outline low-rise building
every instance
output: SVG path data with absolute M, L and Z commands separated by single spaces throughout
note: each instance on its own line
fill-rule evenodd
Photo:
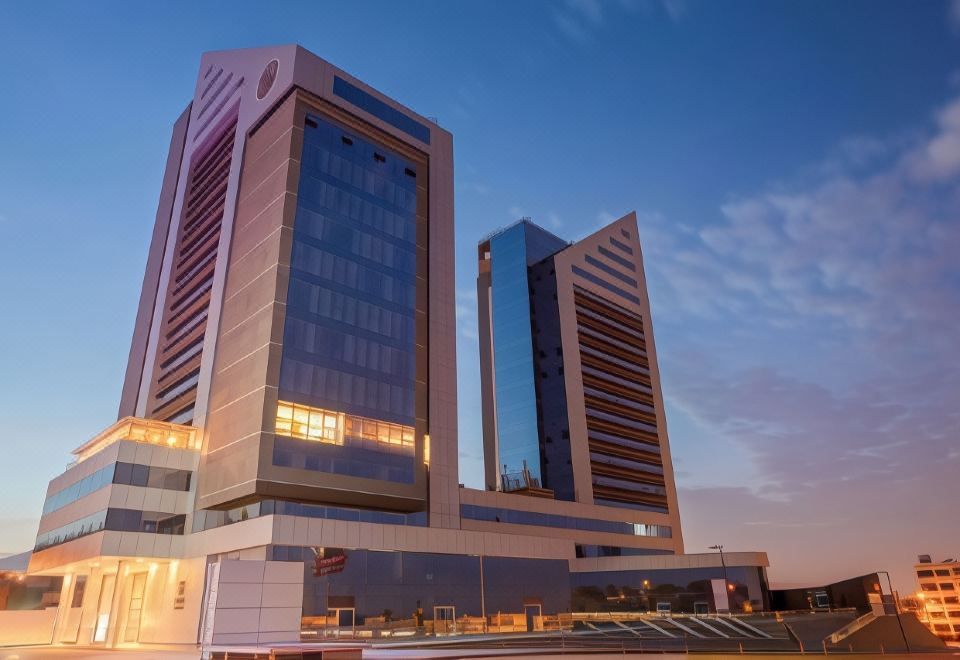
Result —
M 919 563 L 914 566 L 919 587 L 916 597 L 918 617 L 939 637 L 947 641 L 960 642 L 960 560 L 948 559 L 938 563 L 932 562 L 929 555 L 921 555 Z

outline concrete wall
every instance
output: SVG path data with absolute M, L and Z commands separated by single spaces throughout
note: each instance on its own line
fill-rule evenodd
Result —
M 53 607 L 40 610 L 6 610 L 0 611 L 0 646 L 38 645 L 51 643 L 57 615 L 57 607 Z

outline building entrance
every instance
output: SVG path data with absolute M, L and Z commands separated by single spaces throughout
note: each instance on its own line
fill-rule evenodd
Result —
M 528 632 L 533 632 L 536 627 L 536 618 L 542 617 L 542 606 L 539 604 L 524 604 L 524 611 L 527 629 Z
M 447 606 L 434 606 L 434 633 L 438 635 L 443 634 L 457 634 L 455 607 L 451 605 Z
M 141 572 L 132 576 L 131 590 L 123 639 L 127 643 L 137 642 L 139 639 L 139 634 L 142 615 L 147 573 Z
M 356 619 L 354 607 L 334 607 L 328 609 L 328 616 L 327 621 L 335 627 L 335 633 L 338 638 L 343 635 L 354 636 L 355 632 Z

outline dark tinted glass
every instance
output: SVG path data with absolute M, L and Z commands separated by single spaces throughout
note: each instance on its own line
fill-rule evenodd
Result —
M 149 485 L 149 480 L 150 468 L 147 466 L 134 464 L 132 468 L 130 485 L 145 487 Z
M 346 100 L 352 104 L 426 144 L 430 144 L 430 129 L 423 124 L 340 77 L 335 75 L 333 90 L 334 94 Z
M 479 616 L 481 612 L 481 560 L 483 565 L 485 605 L 487 612 L 522 612 L 525 601 L 542 602 L 544 614 L 569 611 L 570 585 L 567 561 L 473 556 L 343 549 L 326 549 L 345 557 L 340 572 L 319 577 L 313 576 L 313 565 L 317 555 L 314 548 L 290 546 L 273 546 L 268 556 L 277 561 L 305 561 L 303 616 L 325 615 L 330 601 L 351 598 L 358 618 L 381 615 L 386 610 L 392 611 L 397 619 L 410 617 L 419 607 L 430 620 L 435 606 L 453 606 L 457 616 Z
M 310 116 L 305 128 L 280 377 L 280 399 L 332 412 L 413 427 L 415 415 L 416 203 L 416 164 L 323 118 Z M 414 446 L 391 447 L 346 433 L 341 444 L 279 438 L 273 459 L 274 465 L 408 483 L 414 482 Z
M 658 603 L 669 603 L 673 612 L 694 612 L 694 602 L 712 602 L 712 579 L 724 579 L 736 586 L 729 596 L 734 611 L 742 611 L 747 601 L 756 609 L 763 608 L 767 597 L 762 569 L 752 567 L 718 566 L 707 568 L 663 569 L 570 573 L 573 611 L 655 611 Z
M 209 510 L 199 510 L 194 513 L 193 531 L 196 532 L 266 515 L 282 515 L 388 524 L 427 527 L 427 515 L 426 511 L 407 514 L 373 510 L 316 505 L 285 501 L 266 500 L 257 503 L 225 511 Z
M 461 516 L 465 518 L 514 524 L 519 524 L 608 532 L 641 536 L 672 538 L 672 530 L 669 526 L 640 524 L 541 513 L 464 504 L 461 507 Z
M 491 285 L 491 320 L 497 432 L 498 437 L 510 440 L 499 443 L 498 450 L 502 486 L 504 490 L 543 485 L 540 450 L 540 436 L 537 415 L 537 391 L 535 381 L 534 352 L 528 267 L 566 247 L 567 243 L 530 223 L 521 222 L 494 236 L 490 241 Z M 524 467 L 535 482 L 525 483 Z
M 133 464 L 120 462 L 116 464 L 116 468 L 113 483 L 129 485 L 131 482 Z
M 191 482 L 191 472 L 187 470 L 180 470 L 169 468 L 121 463 L 117 463 L 113 483 L 181 491 L 189 491 Z
M 104 529 L 107 514 L 107 510 L 103 510 L 63 526 L 38 535 L 34 550 L 38 550 L 55 545 Z

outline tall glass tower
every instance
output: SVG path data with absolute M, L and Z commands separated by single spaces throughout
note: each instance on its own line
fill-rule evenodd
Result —
M 194 100 L 180 121 L 174 134 L 123 395 L 120 413 L 203 428 L 196 501 L 197 510 L 218 509 L 272 498 L 412 512 L 430 512 L 434 525 L 456 525 L 457 507 L 444 504 L 457 486 L 454 353 L 453 284 L 452 139 L 448 132 L 301 48 L 288 46 L 205 54 Z M 430 507 L 429 488 L 448 495 Z
M 478 299 L 481 336 L 482 395 L 487 489 L 676 515 L 676 495 L 635 215 L 631 213 L 579 242 L 567 243 L 525 219 L 480 242 L 479 249 Z

